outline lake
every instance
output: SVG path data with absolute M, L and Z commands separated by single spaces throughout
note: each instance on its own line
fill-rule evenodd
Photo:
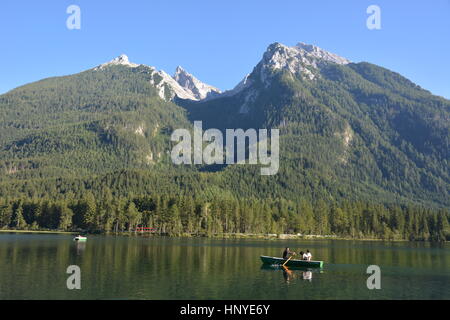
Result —
M 90 236 L 86 243 L 76 243 L 71 235 L 43 234 L 0 233 L 0 299 L 232 299 L 450 299 L 450 245 L 429 243 L 331 240 L 225 240 L 198 238 L 134 237 L 120 236 Z M 285 246 L 289 246 L 293 250 L 311 250 L 314 260 L 323 260 L 325 264 L 323 270 L 293 270 L 288 273 L 282 269 L 262 268 L 259 255 L 280 256 Z M 78 265 L 81 270 L 81 290 L 69 290 L 65 284 L 69 276 L 66 272 L 68 265 Z M 381 269 L 381 290 L 368 290 L 366 283 L 369 276 L 366 272 L 368 265 L 378 265 Z

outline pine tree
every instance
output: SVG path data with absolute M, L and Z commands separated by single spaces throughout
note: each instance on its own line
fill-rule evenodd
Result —
M 85 208 L 83 216 L 83 223 L 84 227 L 90 230 L 96 229 L 97 225 L 97 206 L 96 201 L 94 195 L 90 192 L 88 192 L 85 197 L 84 200 L 84 208 Z
M 72 219 L 74 214 L 72 210 L 68 207 L 66 203 L 64 203 L 59 207 L 60 213 L 60 215 L 58 229 L 61 230 L 69 230 L 69 229 L 72 225 Z
M 19 230 L 24 229 L 26 228 L 27 224 L 23 216 L 23 209 L 21 201 L 17 206 L 17 207 L 14 211 L 12 222 L 12 227 Z

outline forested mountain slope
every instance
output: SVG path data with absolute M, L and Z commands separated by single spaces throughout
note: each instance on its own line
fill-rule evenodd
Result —
M 371 237 L 405 239 L 445 239 L 448 227 L 450 200 L 450 101 L 433 95 L 396 73 L 368 63 L 354 63 L 314 46 L 301 44 L 291 48 L 274 42 L 254 69 L 235 89 L 221 93 L 186 73 L 184 82 L 177 70 L 179 81 L 152 67 L 130 63 L 124 55 L 106 64 L 74 75 L 46 79 L 20 87 L 0 96 L 0 228 L 83 228 L 93 230 L 131 229 L 137 225 L 157 226 L 162 233 L 283 232 L 331 233 L 355 237 Z M 277 175 L 261 177 L 259 165 L 199 166 L 171 164 L 170 153 L 174 143 L 170 141 L 170 134 L 177 128 L 191 129 L 194 120 L 203 120 L 203 129 L 280 128 L 280 168 Z
M 99 70 L 89 70 L 73 76 L 46 79 L 17 89 L 0 96 L 0 168 L 3 178 L 21 179 L 61 177 L 81 177 L 87 175 L 104 173 L 126 168 L 148 168 L 165 156 L 171 132 L 176 128 L 189 126 L 183 109 L 170 102 L 160 98 L 151 82 L 153 70 L 145 66 L 134 68 L 119 65 Z
M 306 47 L 302 44 L 292 48 L 276 43 L 269 47 L 262 60 L 239 88 L 216 99 L 195 103 L 184 101 L 192 120 L 202 119 L 206 128 L 280 128 L 282 137 L 280 155 L 281 170 L 277 176 L 268 179 L 260 178 L 259 183 L 247 182 L 259 190 L 269 183 L 271 190 L 277 190 L 281 186 L 288 198 L 305 189 L 311 194 L 318 194 L 320 198 L 343 195 L 347 198 L 360 198 L 396 201 L 401 198 L 423 203 L 450 206 L 450 101 L 432 95 L 398 74 L 378 66 L 367 63 L 352 63 L 344 59 L 325 60 L 320 59 L 327 53 L 316 47 Z M 232 178 L 236 171 L 242 172 L 243 180 L 254 175 L 245 175 L 246 168 L 233 168 Z M 315 54 L 311 57 L 308 50 Z

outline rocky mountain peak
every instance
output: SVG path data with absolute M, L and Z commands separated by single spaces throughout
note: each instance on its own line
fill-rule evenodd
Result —
M 178 66 L 175 73 L 173 77 L 175 81 L 195 98 L 195 100 L 201 100 L 222 93 L 219 89 L 204 83 L 199 80 L 180 66 Z
M 102 64 L 94 69 L 95 70 L 100 70 L 106 67 L 114 65 L 122 65 L 131 67 L 135 67 L 139 66 L 139 64 L 131 63 L 129 60 L 128 56 L 124 54 L 121 54 L 121 55 L 106 63 Z
M 307 56 L 329 62 L 339 64 L 347 64 L 351 62 L 347 59 L 322 49 L 314 45 L 308 44 L 302 43 L 304 42 L 300 42 L 293 48 L 297 48 L 298 50 L 302 50 L 307 52 Z
M 344 58 L 313 45 L 307 44 L 300 42 L 295 47 L 290 47 L 277 42 L 270 45 L 264 54 L 260 64 L 261 68 L 261 79 L 265 84 L 270 76 L 270 74 L 277 70 L 286 70 L 294 74 L 301 74 L 305 79 L 313 80 L 316 76 L 314 71 L 312 70 L 317 69 L 326 64 L 332 63 L 339 64 L 347 64 L 351 62 L 348 59 Z

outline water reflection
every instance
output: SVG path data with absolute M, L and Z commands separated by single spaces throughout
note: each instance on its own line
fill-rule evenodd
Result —
M 311 282 L 313 278 L 313 273 L 323 273 L 323 269 L 313 268 L 305 268 L 297 267 L 295 268 L 277 265 L 269 266 L 271 265 L 262 265 L 260 269 L 266 271 L 281 272 L 282 273 L 284 281 L 288 284 L 298 279 L 307 281 Z
M 289 283 L 295 279 L 295 276 L 293 271 L 288 269 L 285 267 L 281 267 L 283 272 L 283 276 L 286 283 Z
M 73 241 L 73 236 L 62 235 L 0 234 L 0 299 L 211 299 L 375 299 L 450 299 L 448 288 L 450 257 L 449 244 L 435 246 L 431 244 L 336 241 L 307 241 L 287 243 L 291 247 L 309 247 L 319 259 L 324 261 L 326 272 L 320 273 L 320 269 L 270 268 L 261 268 L 260 255 L 276 256 L 285 245 L 275 241 L 164 238 L 93 236 L 85 243 Z M 383 270 L 383 291 L 366 290 L 366 267 L 372 264 L 378 264 Z M 79 265 L 82 271 L 83 290 L 67 290 L 67 269 L 68 265 Z M 287 291 L 285 283 L 290 284 Z
M 76 250 L 76 254 L 79 255 L 80 255 L 85 251 L 86 247 L 86 242 L 74 241 Z
M 303 280 L 313 281 L 312 280 L 312 272 L 310 271 L 306 271 L 302 272 L 303 276 Z

